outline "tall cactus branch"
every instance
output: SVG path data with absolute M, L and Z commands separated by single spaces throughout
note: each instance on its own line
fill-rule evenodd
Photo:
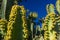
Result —
M 48 7 L 47 12 L 48 10 L 48 14 L 45 18 L 45 20 L 43 26 L 45 31 L 44 34 L 44 40 L 56 40 L 56 31 L 54 30 L 56 22 L 55 21 L 55 17 L 54 6 L 51 4 L 50 4 L 46 7 Z

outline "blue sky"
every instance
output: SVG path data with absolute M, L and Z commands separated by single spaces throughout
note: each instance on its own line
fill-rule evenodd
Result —
M 47 13 L 46 10 L 46 5 L 49 4 L 54 4 L 55 6 L 56 0 L 27 0 L 27 2 L 26 2 L 23 0 L 23 2 L 19 2 L 19 5 L 24 5 L 25 9 L 28 9 L 30 11 L 39 13 L 38 14 L 38 18 L 40 18 L 45 17 Z

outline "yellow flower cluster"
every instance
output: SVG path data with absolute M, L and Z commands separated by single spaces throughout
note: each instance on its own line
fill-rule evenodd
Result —
M 7 33 L 5 37 L 4 36 L 4 40 L 10 40 L 11 38 L 11 36 L 12 34 L 11 35 L 12 31 L 14 22 L 15 23 L 17 12 L 19 10 L 16 10 L 20 7 L 17 5 L 13 5 L 11 11 L 9 18 L 9 21 L 7 27 Z
M 33 18 L 37 18 L 38 16 L 36 12 L 30 12 L 30 15 L 29 16 Z
M 23 6 L 22 7 L 22 11 L 21 9 L 22 13 L 22 17 L 23 25 L 22 23 L 23 28 L 23 32 L 24 34 L 23 35 L 24 39 L 29 40 L 27 39 L 28 37 L 28 30 L 27 25 L 26 16 L 26 12 Z

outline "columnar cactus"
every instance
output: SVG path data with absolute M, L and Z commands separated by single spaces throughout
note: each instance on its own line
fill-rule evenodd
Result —
M 7 28 L 7 21 L 3 19 L 0 19 L 0 33 L 2 36 L 3 39 L 6 34 Z
M 60 40 L 60 0 L 57 0 L 56 5 L 56 9 L 58 13 L 56 19 L 56 26 L 57 36 L 57 40 Z
M 28 38 L 28 34 L 27 25 L 26 21 L 25 14 L 26 13 L 24 7 L 23 6 L 15 5 L 14 5 L 11 10 L 11 12 L 9 17 L 9 21 L 7 27 L 7 33 L 5 37 L 4 36 L 4 40 L 26 40 L 24 39 Z
M 56 24 L 55 29 L 57 33 L 57 40 L 60 40 L 60 15 L 56 15 L 56 19 L 55 17 L 56 21 Z
M 48 10 L 47 8 L 48 14 L 45 18 L 43 26 L 44 28 L 44 40 L 56 40 L 57 35 L 55 34 L 57 34 L 55 30 L 54 29 L 56 24 L 55 17 L 56 16 L 54 10 L 54 6 L 51 4 L 47 6 Z
M 5 37 L 4 36 L 4 40 L 11 40 L 12 38 L 12 34 L 13 26 L 15 23 L 16 18 L 17 14 L 17 10 L 18 6 L 16 5 L 15 4 L 12 8 L 11 13 L 9 17 L 9 21 L 7 27 L 7 33 Z
M 56 15 L 54 9 L 55 9 L 53 5 L 51 4 L 47 5 L 47 11 L 48 15 L 46 16 L 43 24 L 44 34 L 44 40 L 60 40 L 59 38 L 60 36 L 60 26 L 59 28 L 60 24 L 60 0 L 57 0 L 56 4 L 56 8 L 58 13 Z
M 56 5 L 56 9 L 60 15 L 60 0 L 57 0 Z

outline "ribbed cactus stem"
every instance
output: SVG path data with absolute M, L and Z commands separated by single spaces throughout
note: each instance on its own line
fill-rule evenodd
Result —
M 26 17 L 26 12 L 23 6 L 22 7 L 22 11 L 21 9 L 22 13 L 22 19 L 23 23 L 22 28 L 23 26 L 23 31 L 24 35 L 23 33 L 24 40 L 28 40 L 29 33 L 28 30 L 27 22 Z
M 58 13 L 56 16 L 56 28 L 55 28 L 57 32 L 57 40 L 60 40 L 60 0 L 57 0 L 56 5 L 56 9 Z
M 26 13 L 25 15 L 26 12 L 23 6 L 15 5 L 13 5 L 11 11 L 9 18 L 9 21 L 7 27 L 7 33 L 4 39 L 5 40 L 28 40 L 28 32 L 26 19 Z
M 2 13 L 1 18 L 5 19 L 5 14 L 6 10 L 7 0 L 2 0 L 1 12 Z
M 46 6 L 47 12 L 48 13 L 52 13 L 50 12 L 55 13 L 54 11 L 55 9 L 54 10 L 54 5 L 53 4 L 49 4 Z
M 12 6 L 11 12 L 9 17 L 9 21 L 7 27 L 7 33 L 5 37 L 4 36 L 4 40 L 15 40 L 13 39 L 12 38 L 12 33 L 14 26 L 13 26 L 15 23 L 16 18 L 18 9 L 20 7 L 17 5 L 13 5 L 15 6 Z
M 57 35 L 56 37 L 56 31 L 54 30 L 56 22 L 55 19 L 54 6 L 51 4 L 50 3 L 48 10 L 49 11 L 47 16 L 45 18 L 44 25 L 43 23 L 44 31 L 44 40 L 56 40 Z
M 57 40 L 60 40 L 60 15 L 56 15 L 56 19 L 55 17 L 56 21 L 56 25 L 55 29 L 57 32 Z
M 3 19 L 0 19 L 0 34 L 2 34 L 3 39 L 6 34 L 7 28 L 7 21 Z
M 60 0 L 57 0 L 56 5 L 56 9 L 60 15 Z

